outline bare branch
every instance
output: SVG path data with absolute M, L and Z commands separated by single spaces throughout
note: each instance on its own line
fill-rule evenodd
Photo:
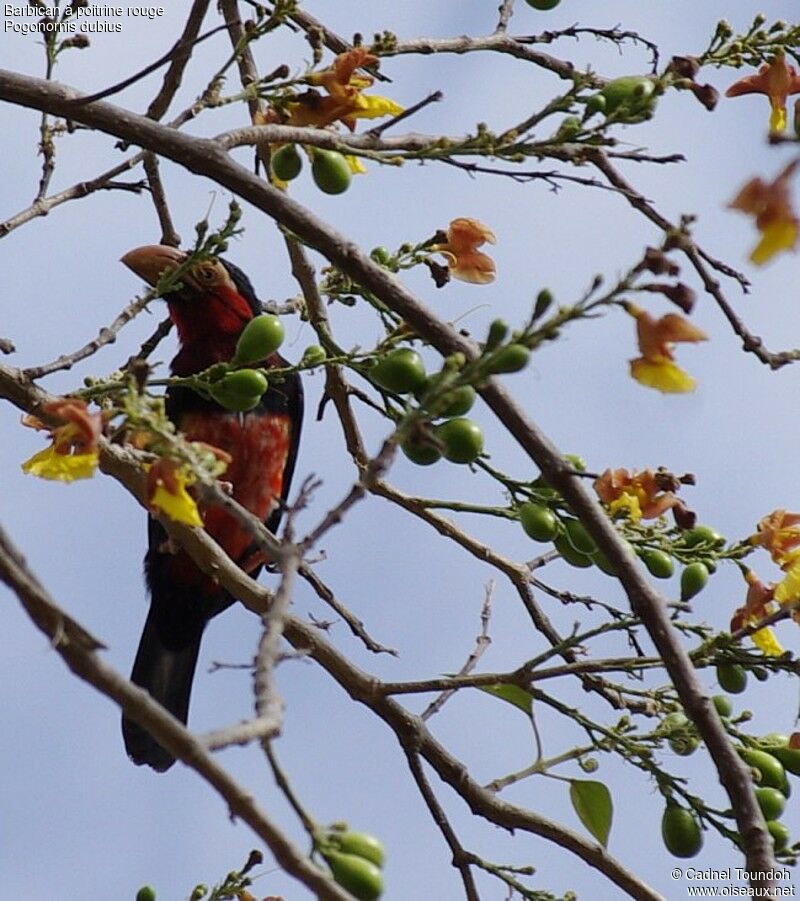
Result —
M 491 580 L 486 586 L 484 600 L 481 611 L 481 631 L 476 640 L 475 646 L 458 672 L 456 678 L 467 676 L 473 671 L 479 660 L 491 642 L 488 632 L 491 614 L 491 603 L 494 584 Z M 455 689 L 445 689 L 442 694 L 435 698 L 421 714 L 421 720 L 426 721 L 440 710 L 447 701 L 454 693 Z

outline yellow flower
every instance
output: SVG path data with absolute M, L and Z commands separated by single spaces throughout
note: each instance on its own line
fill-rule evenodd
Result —
M 697 384 L 694 379 L 674 363 L 673 354 L 674 344 L 680 342 L 692 343 L 707 340 L 707 336 L 685 318 L 671 313 L 656 319 L 644 310 L 630 303 L 624 303 L 623 308 L 636 319 L 637 339 L 642 356 L 630 361 L 630 372 L 632 377 L 641 384 L 668 393 L 685 393 L 693 390 Z
M 24 425 L 40 430 L 48 431 L 52 440 L 51 446 L 37 453 L 22 465 L 23 472 L 46 479 L 68 482 L 93 476 L 98 463 L 98 441 L 103 425 L 101 412 L 89 413 L 86 402 L 80 399 L 62 398 L 45 405 L 42 409 L 47 416 L 62 420 L 65 424 L 58 426 L 48 426 L 35 416 L 27 415 L 22 420 Z
M 767 262 L 778 253 L 788 250 L 793 249 L 797 242 L 798 230 L 797 220 L 785 220 L 771 223 L 765 226 L 761 235 L 761 239 L 750 255 L 750 260 L 757 265 L 762 265 Z
M 753 643 L 765 654 L 769 656 L 781 656 L 784 652 L 784 648 L 777 639 L 773 630 L 769 627 L 765 627 L 753 633 L 751 636 Z
M 664 479 L 650 469 L 631 472 L 624 468 L 607 469 L 592 483 L 598 496 L 608 506 L 611 516 L 621 510 L 626 510 L 630 519 L 634 522 L 639 522 L 642 518 L 651 519 L 661 516 L 669 509 L 680 506 L 681 502 L 671 490 L 666 490 Z
M 800 599 L 800 552 L 796 552 L 784 561 L 783 568 L 786 574 L 782 581 L 776 587 L 774 593 L 774 599 L 782 604 L 788 603 Z
M 696 380 L 673 362 L 666 358 L 655 358 L 650 360 L 643 358 L 638 358 L 630 361 L 630 374 L 638 382 L 646 387 L 650 387 L 665 393 L 687 393 L 693 391 L 696 386 Z
M 730 624 L 731 631 L 733 632 L 759 622 L 769 615 L 775 607 L 777 591 L 774 586 L 764 584 L 752 570 L 748 570 L 743 574 L 748 587 L 744 605 L 736 610 Z M 764 627 L 754 632 L 751 636 L 752 641 L 765 654 L 772 656 L 780 656 L 784 650 L 770 627 Z
M 626 511 L 629 519 L 634 523 L 638 523 L 642 517 L 641 505 L 639 499 L 636 495 L 625 492 L 623 492 L 608 504 L 610 516 L 614 517 L 619 511 Z
M 757 265 L 763 265 L 778 253 L 795 248 L 800 222 L 793 208 L 789 182 L 798 165 L 798 161 L 794 160 L 783 169 L 773 181 L 768 183 L 757 177 L 748 181 L 728 206 L 754 217 L 757 228 L 761 234 L 761 239 L 750 255 L 751 261 Z
M 364 174 L 367 172 L 366 168 L 358 157 L 351 155 L 345 155 L 345 159 L 350 170 L 354 174 Z
M 324 88 L 328 95 L 322 95 L 314 90 L 307 91 L 286 104 L 286 123 L 291 125 L 325 127 L 339 120 L 350 130 L 354 130 L 357 119 L 371 119 L 389 115 L 400 115 L 404 108 L 391 99 L 377 95 L 364 95 L 361 90 L 372 85 L 373 80 L 370 76 L 358 74 L 356 69 L 377 65 L 378 59 L 364 48 L 359 47 L 338 55 L 330 67 L 307 77 L 306 81 L 310 84 Z M 269 115 L 260 121 L 270 121 Z
M 751 544 L 761 546 L 768 550 L 773 560 L 783 568 L 792 567 L 800 550 L 800 513 L 792 513 L 782 509 L 777 509 L 770 514 L 762 518 L 757 525 L 757 532 L 748 539 Z
M 734 97 L 750 93 L 762 93 L 768 97 L 771 105 L 770 130 L 774 133 L 783 131 L 787 125 L 786 103 L 789 95 L 800 92 L 800 79 L 794 67 L 786 64 L 784 51 L 779 51 L 771 63 L 761 67 L 757 74 L 743 78 L 731 85 L 726 92 L 726 97 Z
M 97 467 L 99 455 L 96 449 L 88 452 L 76 453 L 61 453 L 55 444 L 33 455 L 33 456 L 21 465 L 24 473 L 46 479 L 67 482 L 93 477 Z
M 202 527 L 203 523 L 195 501 L 186 489 L 195 481 L 194 475 L 185 464 L 181 465 L 173 460 L 161 458 L 148 468 L 147 481 L 147 495 L 149 508 L 153 513 L 163 512 L 171 519 L 195 527 Z

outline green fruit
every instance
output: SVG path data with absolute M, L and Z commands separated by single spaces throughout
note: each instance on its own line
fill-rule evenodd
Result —
M 692 735 L 686 735 L 670 738 L 668 741 L 670 747 L 673 752 L 680 756 L 688 756 L 694 753 L 699 746 L 700 742 L 696 736 Z
M 237 342 L 235 353 L 232 361 L 234 365 L 250 365 L 264 360 L 278 349 L 284 341 L 285 335 L 285 329 L 279 317 L 271 314 L 261 314 L 250 320 L 243 330 Z
M 672 557 L 664 551 L 657 549 L 646 549 L 640 553 L 640 558 L 651 575 L 656 578 L 667 579 L 673 575 L 674 571 L 674 566 Z
M 436 427 L 436 436 L 443 444 L 445 458 L 454 463 L 465 464 L 474 462 L 482 453 L 484 445 L 484 439 L 482 430 L 475 422 L 466 418 L 453 418 Z
M 535 303 L 533 318 L 536 319 L 541 317 L 549 308 L 552 305 L 554 298 L 551 291 L 547 288 L 543 288 L 538 292 Z M 566 119 L 563 121 L 566 123 Z
M 773 841 L 774 850 L 777 852 L 784 850 L 788 845 L 790 840 L 790 833 L 788 828 L 784 824 L 774 820 L 770 820 L 766 824 Z
M 739 748 L 738 751 L 743 760 L 758 773 L 757 783 L 762 787 L 771 787 L 780 790 L 784 783 L 786 778 L 784 766 L 776 757 L 767 752 L 751 748 Z
M 383 246 L 377 246 L 370 251 L 370 257 L 372 260 L 380 265 L 384 265 L 391 259 L 391 255 L 388 249 Z
M 425 385 L 426 377 L 424 364 L 420 355 L 415 351 L 409 348 L 399 348 L 392 351 L 380 360 L 374 368 L 369 371 L 369 378 L 380 387 L 399 394 L 411 393 Z
M 144 885 L 138 891 L 136 897 L 136 901 L 156 901 L 156 893 L 154 888 L 148 885 Z
M 697 595 L 705 586 L 708 582 L 709 574 L 707 567 L 703 563 L 698 562 L 687 565 L 681 574 L 680 587 L 680 599 L 685 602 Z
M 725 695 L 716 695 L 712 697 L 712 702 L 716 710 L 720 717 L 730 717 L 733 711 L 733 706 L 729 698 Z
M 401 449 L 405 456 L 412 462 L 418 465 L 425 466 L 431 465 L 439 461 L 443 455 L 434 443 L 417 440 L 409 439 L 401 444 Z
M 544 11 L 548 11 L 553 9 L 559 5 L 560 0 L 526 0 L 529 6 L 537 10 Z
M 604 112 L 606 108 L 606 101 L 604 96 L 600 93 L 588 97 L 585 106 L 587 113 L 592 114 L 599 112 Z
M 699 525 L 685 532 L 683 536 L 683 543 L 688 547 L 696 547 L 700 545 L 712 548 L 718 547 L 724 543 L 724 538 L 714 529 L 706 525 Z
M 257 406 L 268 387 L 267 379 L 260 372 L 250 369 L 242 369 L 225 375 L 220 381 L 210 386 L 209 391 L 214 400 L 228 409 L 239 412 L 245 412 Z
M 747 683 L 747 673 L 744 668 L 738 665 L 728 664 L 723 664 L 716 667 L 717 681 L 722 689 L 731 694 L 738 694 L 743 692 Z
M 569 463 L 576 472 L 582 473 L 586 472 L 587 464 L 584 458 L 576 454 L 568 453 L 562 458 L 568 463 Z
M 447 405 L 442 410 L 438 411 L 438 415 L 448 418 L 462 416 L 470 411 L 474 404 L 476 399 L 476 391 L 471 385 L 464 385 L 449 392 L 443 397 L 441 402 Z
M 622 110 L 632 113 L 639 113 L 645 111 L 654 101 L 655 83 L 651 78 L 640 76 L 624 76 L 608 82 L 600 91 L 605 100 L 605 111 L 607 115 Z
M 324 856 L 331 870 L 334 880 L 360 901 L 377 901 L 383 891 L 383 879 L 379 868 L 371 861 L 355 855 L 336 851 L 326 851 Z
M 683 729 L 689 725 L 689 721 L 685 714 L 679 711 L 675 711 L 665 716 L 658 730 L 667 734 Z
M 320 364 L 327 359 L 327 353 L 323 347 L 319 345 L 309 345 L 304 351 L 301 362 L 305 365 L 311 366 Z
M 298 176 L 302 168 L 302 159 L 294 144 L 285 144 L 274 152 L 271 157 L 270 164 L 273 173 L 279 180 L 289 182 Z
M 503 319 L 496 319 L 491 323 L 484 347 L 485 351 L 490 351 L 495 349 L 504 341 L 508 334 L 509 330 L 508 324 Z
M 768 753 L 775 757 L 783 766 L 783 768 L 794 775 L 800 775 L 800 749 L 785 747 L 768 748 Z
M 702 847 L 703 841 L 702 831 L 695 815 L 690 810 L 669 802 L 662 817 L 662 837 L 667 850 L 676 857 L 687 858 L 696 856 Z
M 758 787 L 755 791 L 756 798 L 762 813 L 766 820 L 776 820 L 783 814 L 786 804 L 786 799 L 782 793 L 776 788 L 770 787 Z
M 558 533 L 558 521 L 550 508 L 533 502 L 525 502 L 519 509 L 519 519 L 523 529 L 528 536 L 536 541 L 547 542 L 554 540 Z
M 522 370 L 528 364 L 530 357 L 530 351 L 526 346 L 519 344 L 513 343 L 499 349 L 488 367 L 490 373 L 494 374 L 513 373 Z
M 383 844 L 376 838 L 369 834 L 361 832 L 348 832 L 335 835 L 336 842 L 340 850 L 372 862 L 377 867 L 382 868 L 385 862 L 385 852 Z
M 556 139 L 563 141 L 569 141 L 577 135 L 581 130 L 581 121 L 575 116 L 567 116 L 562 121 L 556 133 Z
M 587 531 L 585 527 L 578 519 L 567 518 L 563 520 L 564 530 L 569 541 L 573 548 L 578 552 L 587 555 L 591 555 L 597 551 L 597 545 Z
M 341 194 L 347 190 L 352 178 L 352 173 L 345 157 L 338 152 L 325 150 L 315 150 L 312 165 L 312 177 L 318 188 L 325 193 L 333 195 Z
M 564 560 L 570 565 L 579 568 L 587 568 L 593 566 L 593 561 L 591 557 L 576 550 L 564 533 L 554 540 L 554 545 Z

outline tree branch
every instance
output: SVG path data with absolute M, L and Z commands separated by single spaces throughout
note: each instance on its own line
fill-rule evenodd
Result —
M 467 360 L 476 360 L 475 346 L 440 319 L 389 273 L 375 264 L 352 242 L 291 198 L 270 186 L 230 159 L 216 141 L 185 135 L 105 102 L 76 105 L 79 94 L 70 88 L 0 69 L 0 99 L 59 115 L 71 116 L 86 125 L 128 140 L 180 163 L 193 172 L 212 178 L 290 229 L 392 309 L 442 354 L 463 353 Z M 496 380 L 488 380 L 479 392 L 502 424 L 537 465 L 548 483 L 558 490 L 583 523 L 618 575 L 635 613 L 640 616 L 661 655 L 682 702 L 708 748 L 732 805 L 746 856 L 748 873 L 767 874 L 774 865 L 771 840 L 755 800 L 750 774 L 730 744 L 725 731 L 667 615 L 665 599 L 647 582 L 632 552 L 624 545 L 606 514 L 556 448 Z M 462 767 L 441 766 L 446 780 L 452 779 L 473 809 L 483 809 L 483 797 L 470 788 Z M 579 847 L 560 830 L 557 835 L 550 824 L 543 826 L 535 814 L 515 812 L 514 818 L 567 847 Z M 374 707 L 399 733 L 408 727 L 408 715 L 385 706 L 391 702 L 385 698 Z M 590 855 L 596 867 L 607 866 L 606 855 Z M 493 821 L 504 821 L 509 811 L 492 809 Z M 756 875 L 751 884 L 760 887 L 770 883 Z M 330 666 L 338 662 L 321 655 Z

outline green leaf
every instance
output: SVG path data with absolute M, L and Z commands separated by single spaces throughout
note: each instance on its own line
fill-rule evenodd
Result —
M 592 835 L 606 848 L 613 816 L 613 805 L 610 793 L 607 787 L 602 783 L 590 780 L 570 780 L 570 799 L 574 809 L 583 824 Z
M 531 693 L 518 686 L 510 684 L 497 684 L 480 687 L 480 690 L 499 698 L 509 703 L 523 711 L 530 718 L 532 718 L 533 697 Z

